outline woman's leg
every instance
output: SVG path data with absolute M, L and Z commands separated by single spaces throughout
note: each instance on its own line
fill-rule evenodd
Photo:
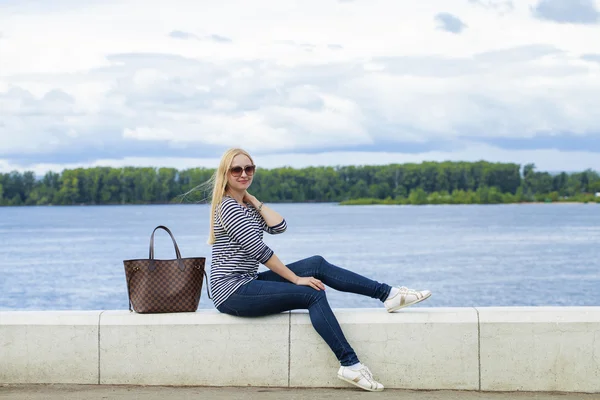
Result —
M 359 294 L 385 301 L 390 293 L 391 286 L 370 279 L 348 270 L 341 268 L 330 263 L 321 256 L 313 256 L 287 265 L 295 274 L 301 277 L 312 276 L 320 280 L 326 285 L 336 290 Z M 271 270 L 259 273 L 259 280 L 291 283 L 286 280 Z
M 238 316 L 255 317 L 273 314 L 296 309 L 308 309 L 310 318 L 313 326 L 319 335 L 324 339 L 336 356 L 342 366 L 350 366 L 359 362 L 358 357 L 346 339 L 337 320 L 330 307 L 324 291 L 319 291 L 307 286 L 299 286 L 294 284 L 264 280 L 254 280 L 242 286 L 223 303 L 217 308 L 221 312 Z

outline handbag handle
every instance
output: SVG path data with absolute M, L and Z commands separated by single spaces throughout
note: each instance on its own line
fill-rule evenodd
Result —
M 206 273 L 206 271 L 203 271 L 204 276 L 206 284 L 206 289 L 208 297 L 208 298 L 212 300 L 212 295 L 211 297 L 210 291 L 209 289 L 210 285 L 208 281 L 208 277 Z
M 181 270 L 185 270 L 185 266 L 182 260 L 181 254 L 179 248 L 173 235 L 171 231 L 166 226 L 160 225 L 153 230 L 150 240 L 149 255 L 150 264 L 148 269 L 152 271 L 156 268 L 154 262 L 154 237 L 156 230 L 161 229 L 165 230 L 170 236 L 174 245 L 180 271 Z

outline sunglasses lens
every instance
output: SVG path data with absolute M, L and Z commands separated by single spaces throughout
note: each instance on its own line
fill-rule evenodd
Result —
M 247 166 L 245 169 L 246 174 L 249 175 L 253 175 L 255 171 L 255 166 Z
M 238 166 L 230 168 L 233 175 L 238 176 L 242 174 L 243 168 Z

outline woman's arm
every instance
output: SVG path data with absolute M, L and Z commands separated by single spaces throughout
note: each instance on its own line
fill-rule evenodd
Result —
M 261 207 L 261 202 L 256 199 L 256 197 L 246 192 L 244 200 L 250 202 L 255 209 L 259 211 L 260 215 L 262 216 L 268 227 L 272 227 L 280 225 L 285 219 L 278 213 L 263 203 Z
M 313 277 L 299 277 L 285 265 L 281 261 L 274 253 L 265 264 L 268 268 L 282 277 L 287 280 L 297 285 L 309 286 L 317 290 L 325 290 L 325 286 L 320 280 Z
M 276 226 L 282 223 L 284 219 L 281 215 L 263 203 L 261 208 L 259 212 L 265 221 L 267 226 L 271 227 Z M 260 206 L 260 201 L 255 207 L 257 211 Z

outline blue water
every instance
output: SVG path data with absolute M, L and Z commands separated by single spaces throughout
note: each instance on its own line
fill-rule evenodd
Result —
M 600 305 L 600 206 L 593 204 L 564 204 L 429 206 L 339 206 L 335 204 L 275 204 L 274 208 L 287 218 L 289 229 L 281 236 L 265 236 L 265 240 L 285 263 L 316 254 L 322 255 L 333 263 L 386 283 L 433 290 L 433 296 L 421 305 L 429 307 L 456 306 L 483 306 Z M 168 205 L 162 206 L 129 206 L 0 208 L 0 310 L 127 309 L 128 305 L 122 260 L 147 257 L 150 233 L 156 225 L 163 224 L 172 229 L 184 257 L 205 256 L 210 264 L 210 246 L 206 244 L 209 210 L 207 205 Z M 380 307 L 378 300 L 328 289 L 328 297 L 333 307 Z M 160 230 L 156 237 L 156 258 L 174 258 L 174 250 L 167 234 Z M 199 308 L 213 308 L 204 288 Z

